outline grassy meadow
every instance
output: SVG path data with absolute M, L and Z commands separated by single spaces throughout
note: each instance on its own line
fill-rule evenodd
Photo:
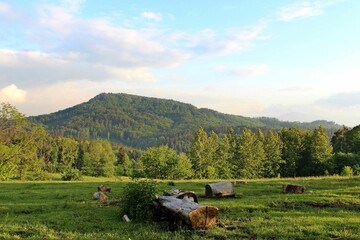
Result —
M 63 182 L 59 181 L 39 182 L 1 182 L 0 203 L 0 239 L 148 239 L 298 239 L 360 239 L 360 178 L 327 177 L 323 178 L 252 180 L 244 184 L 235 185 L 236 197 L 219 199 L 204 199 L 205 185 L 210 181 L 177 181 L 174 186 L 170 186 L 167 181 L 159 182 L 159 192 L 173 188 L 195 191 L 199 197 L 199 203 L 217 206 L 220 210 L 220 225 L 207 231 L 169 231 L 166 222 L 144 222 L 140 223 L 128 222 L 123 222 L 119 213 L 119 198 L 128 179 L 103 179 L 89 178 L 82 182 Z M 109 200 L 105 202 L 99 202 L 91 198 L 100 183 L 112 187 L 113 193 L 107 193 Z M 283 194 L 281 187 L 285 183 L 303 184 L 306 189 L 304 194 Z

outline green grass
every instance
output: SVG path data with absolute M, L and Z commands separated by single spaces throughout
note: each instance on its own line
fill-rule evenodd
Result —
M 182 231 L 174 232 L 168 231 L 166 223 L 149 222 L 139 223 L 125 223 L 121 219 L 118 200 L 128 179 L 87 179 L 83 182 L 63 182 L 59 181 L 45 182 L 9 182 L 1 183 L 0 202 L 0 239 L 144 239 L 148 240 L 155 239 L 359 239 L 360 233 L 360 177 L 350 178 L 330 177 L 328 178 L 278 179 L 270 180 L 253 180 L 241 185 L 235 185 L 236 197 L 223 199 L 204 199 L 204 187 L 209 181 L 183 181 L 175 182 L 175 188 L 194 191 L 198 194 L 200 203 L 216 206 L 220 209 L 220 225 L 208 231 Z M 114 192 L 108 194 L 110 200 L 102 203 L 91 199 L 100 183 L 111 186 Z M 306 188 L 305 193 L 296 195 L 281 193 L 281 185 L 286 183 L 303 184 Z M 165 182 L 159 182 L 160 191 L 174 188 Z

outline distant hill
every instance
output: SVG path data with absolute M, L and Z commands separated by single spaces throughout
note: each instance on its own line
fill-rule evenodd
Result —
M 238 133 L 245 127 L 254 129 L 259 128 L 264 130 L 271 129 L 278 130 L 284 127 L 315 128 L 321 124 L 331 130 L 340 128 L 340 126 L 332 122 L 324 121 L 318 121 L 309 123 L 291 122 L 280 121 L 274 118 L 252 118 L 234 115 L 224 114 L 210 109 L 198 108 L 192 105 L 172 100 L 138 96 L 121 93 L 117 94 L 109 93 L 101 93 L 87 102 L 54 113 L 32 117 L 29 118 L 38 123 L 45 125 L 51 133 L 87 139 L 102 138 L 129 146 L 139 148 L 145 148 L 151 146 L 157 146 L 167 144 L 171 147 L 179 150 L 183 150 L 187 149 L 195 131 L 200 127 L 208 131 L 214 130 L 217 133 L 226 133 L 231 126 Z

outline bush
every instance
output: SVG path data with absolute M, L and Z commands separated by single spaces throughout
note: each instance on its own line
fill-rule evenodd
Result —
M 342 171 L 341 174 L 342 176 L 346 176 L 349 177 L 353 176 L 353 169 L 349 166 L 344 166 Z
M 139 221 L 150 220 L 154 215 L 155 205 L 154 201 L 156 200 L 157 196 L 156 197 L 157 189 L 157 185 L 155 181 L 145 180 L 137 180 L 126 185 L 121 198 L 121 216 L 127 214 L 131 220 Z
M 64 173 L 61 178 L 63 179 L 61 180 L 68 181 L 75 181 L 82 180 L 82 176 L 80 171 L 77 169 L 76 169 L 71 168 L 67 169 Z

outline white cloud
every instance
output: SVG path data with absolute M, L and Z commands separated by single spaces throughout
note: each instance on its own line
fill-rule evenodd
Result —
M 12 84 L 2 89 L 0 89 L 0 101 L 4 102 L 17 103 L 25 102 L 27 93 L 25 90 L 19 89 L 16 85 Z
M 278 20 L 288 22 L 298 19 L 311 17 L 314 16 L 318 16 L 324 14 L 324 10 L 328 7 L 334 4 L 340 0 L 313 0 L 309 1 L 304 1 L 296 3 L 292 5 L 286 6 L 282 8 L 276 13 Z
M 265 22 L 261 22 L 261 23 L 237 29 L 230 29 L 224 33 L 216 32 L 210 29 L 205 29 L 197 33 L 178 35 L 179 39 L 183 38 L 184 44 L 193 55 L 198 56 L 227 55 L 236 52 L 242 52 L 248 50 L 255 45 L 255 41 L 259 40 L 263 38 L 262 34 L 267 25 Z
M 159 14 L 157 14 L 153 12 L 143 12 L 142 15 L 142 17 L 156 21 L 161 21 L 162 19 L 161 15 Z
M 57 57 L 45 53 L 37 52 L 24 52 L 5 50 L 0 50 L 0 73 L 1 71 L 0 79 L 1 83 L 8 84 L 15 83 L 27 87 L 31 87 L 44 85 L 62 81 L 81 80 L 87 79 L 86 80 L 103 82 L 106 81 L 135 82 L 154 82 L 156 78 L 149 73 L 149 69 L 140 67 L 124 68 L 105 65 L 88 63 L 79 61 L 76 60 L 76 53 L 71 53 L 69 59 Z

